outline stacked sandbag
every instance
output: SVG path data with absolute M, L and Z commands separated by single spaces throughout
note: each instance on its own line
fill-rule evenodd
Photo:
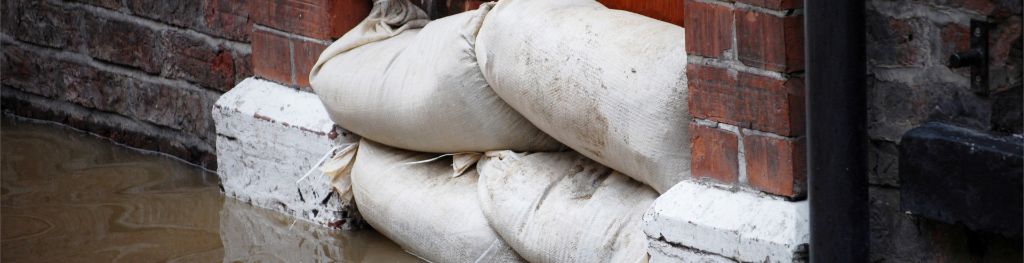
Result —
M 482 208 L 490 224 L 507 243 L 525 259 L 531 262 L 639 262 L 647 259 L 646 236 L 642 229 L 642 216 L 658 195 L 653 189 L 626 176 L 574 152 L 521 154 L 504 151 L 498 153 L 492 152 L 478 164 L 480 176 L 479 191 Z
M 432 262 L 521 262 L 522 260 L 490 227 L 480 208 L 477 191 L 478 175 L 474 168 L 462 175 L 453 178 L 449 161 L 420 162 L 432 158 L 437 155 L 399 150 L 364 140 L 360 144 L 352 172 L 353 193 L 360 212 L 367 223 L 411 253 Z
M 417 7 L 405 0 L 377 0 L 370 16 L 359 25 L 325 50 L 310 74 L 311 86 L 322 101 L 332 120 L 340 126 L 359 135 L 390 146 L 416 151 L 440 153 L 479 152 L 494 150 L 546 151 L 562 149 L 562 145 L 539 130 L 499 98 L 488 85 L 481 72 L 474 53 L 476 34 L 491 5 L 485 4 L 478 10 L 466 12 L 426 23 L 427 16 Z
M 689 175 L 689 139 L 687 127 L 690 117 L 687 110 L 686 55 L 684 47 L 684 31 L 681 27 L 624 11 L 611 10 L 592 0 L 501 0 L 488 14 L 478 34 L 475 51 L 484 76 L 495 92 L 507 103 L 543 131 L 578 152 L 663 192 Z

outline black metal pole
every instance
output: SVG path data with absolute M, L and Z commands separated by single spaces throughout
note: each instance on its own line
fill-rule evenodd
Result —
M 808 173 L 811 230 L 810 253 L 811 262 L 868 262 L 868 214 L 866 115 L 864 1 L 852 0 L 805 0 L 804 10 L 806 69 Z

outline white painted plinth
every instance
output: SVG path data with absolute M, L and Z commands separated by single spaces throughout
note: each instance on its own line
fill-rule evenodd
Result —
M 690 181 L 684 181 L 675 186 L 658 198 L 644 217 L 645 231 L 649 239 L 652 262 L 807 262 L 807 245 L 809 241 L 809 214 L 807 201 L 794 202 L 763 194 L 741 191 L 732 191 Z
M 337 194 L 333 194 L 326 177 L 317 172 L 300 182 L 296 182 L 319 158 L 335 145 L 358 142 L 358 138 L 334 125 L 316 95 L 306 92 L 302 92 L 270 82 L 249 77 L 217 100 L 213 113 L 216 124 L 217 141 L 218 171 L 223 189 L 227 196 L 325 226 L 348 228 L 353 227 L 354 208 L 341 202 Z

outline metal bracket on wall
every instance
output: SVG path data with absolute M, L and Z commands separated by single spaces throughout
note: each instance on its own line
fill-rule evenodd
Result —
M 971 66 L 971 77 L 970 82 L 972 91 L 983 96 L 987 96 L 989 92 L 988 85 L 989 80 L 988 55 L 988 48 L 989 26 L 987 22 L 979 20 L 971 20 L 969 37 L 970 39 L 970 50 L 956 53 L 950 56 L 949 67 L 956 68 Z

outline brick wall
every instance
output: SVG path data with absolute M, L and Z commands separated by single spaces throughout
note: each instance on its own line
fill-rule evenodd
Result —
M 769 1 L 763 0 L 720 1 L 714 0 L 685 0 L 684 19 L 686 30 L 686 47 L 689 57 L 687 75 L 689 82 L 689 110 L 695 120 L 690 124 L 691 136 L 692 175 L 696 178 L 710 180 L 723 184 L 752 189 L 789 198 L 803 198 L 806 192 L 806 180 L 804 134 L 803 56 L 802 1 L 786 0 Z
M 1021 242 L 969 231 L 961 226 L 946 225 L 904 213 L 900 208 L 900 189 L 898 150 L 901 136 L 909 130 L 929 121 L 938 121 L 978 130 L 1022 134 L 1022 76 L 1021 0 L 933 0 L 899 1 L 870 0 L 866 3 L 868 120 L 867 126 L 870 139 L 869 162 L 871 247 L 872 261 L 903 262 L 1019 262 L 1021 257 Z M 986 20 L 993 24 L 990 33 L 990 86 L 995 92 L 986 96 L 972 92 L 969 83 L 969 68 L 947 68 L 948 57 L 955 52 L 965 51 L 969 48 L 970 19 Z
M 256 76 L 301 89 L 309 90 L 308 74 L 319 55 L 330 43 L 352 28 L 365 18 L 372 6 L 371 0 L 256 0 L 249 3 L 254 6 L 252 14 L 253 26 L 252 40 L 253 70 Z
M 218 97 L 246 77 L 255 76 L 308 91 L 308 72 L 323 49 L 363 19 L 372 6 L 372 0 L 199 0 L 177 1 L 137 0 L 68 0 L 58 1 L 10 0 L 2 2 L 2 32 L 0 36 L 2 47 L 2 108 L 6 112 L 27 117 L 59 122 L 139 148 L 160 151 L 209 168 L 215 167 L 214 134 L 210 109 Z M 659 10 L 676 10 L 679 0 L 658 0 L 645 5 L 632 4 L 628 1 L 609 0 L 604 2 L 615 8 L 626 9 L 681 24 L 680 12 L 663 13 Z M 438 17 L 475 9 L 486 0 L 412 0 L 425 9 L 432 8 Z
M 250 22 L 247 2 L 239 0 L 171 1 L 121 0 L 59 1 L 10 0 L 2 3 L 2 87 L 3 109 L 7 112 L 29 117 L 60 122 L 136 147 L 164 152 L 207 167 L 215 167 L 213 126 L 210 110 L 218 96 L 242 79 L 250 75 Z

